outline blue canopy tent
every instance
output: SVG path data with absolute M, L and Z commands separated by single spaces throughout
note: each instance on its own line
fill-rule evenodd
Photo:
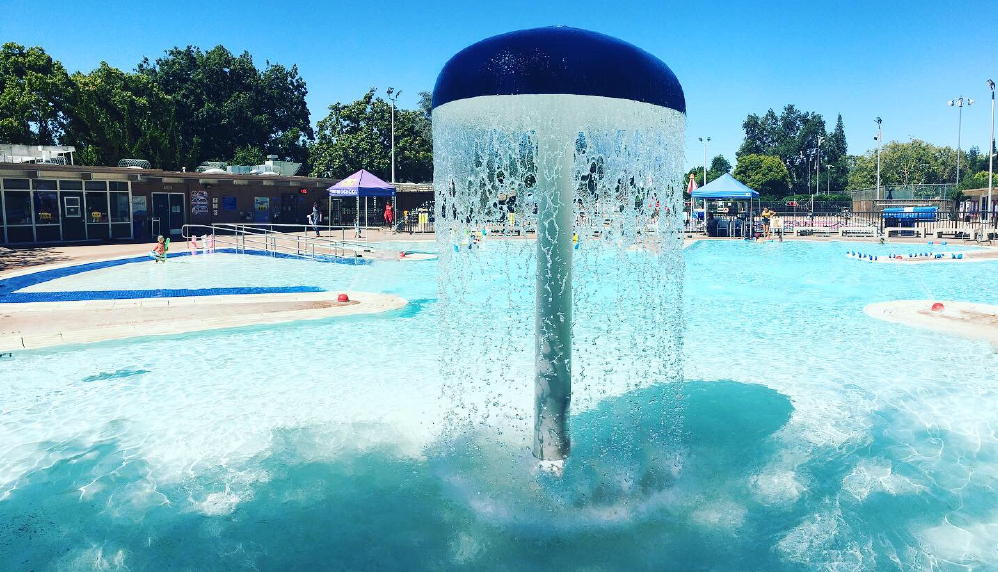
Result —
M 365 197 L 365 217 L 367 212 L 366 203 L 366 197 L 395 197 L 396 188 L 366 170 L 362 169 L 328 188 L 330 198 L 343 198 L 356 197 L 357 203 L 357 213 L 355 221 L 355 233 L 359 238 L 360 234 L 359 216 L 360 210 L 360 197 Z M 365 221 L 365 228 L 368 222 Z
M 752 210 L 752 201 L 759 198 L 759 193 L 738 181 L 728 173 L 724 173 L 718 178 L 695 190 L 691 194 L 691 202 L 699 198 L 704 200 L 704 216 L 707 217 L 707 200 L 749 201 L 748 216 L 749 224 L 747 229 L 742 224 L 743 236 L 751 236 L 751 230 L 754 225 L 754 216 Z M 728 224 L 728 236 L 732 236 L 732 226 L 738 225 Z M 735 223 L 734 215 L 729 223 Z

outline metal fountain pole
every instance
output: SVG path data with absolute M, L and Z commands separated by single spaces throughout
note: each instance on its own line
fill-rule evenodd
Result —
M 557 124 L 548 133 L 538 132 L 538 160 L 540 164 L 549 164 L 555 176 L 537 194 L 537 253 L 535 346 L 536 352 L 534 456 L 541 461 L 543 468 L 559 474 L 570 451 L 568 424 L 571 395 L 572 304 L 573 201 L 574 191 L 574 156 L 570 131 Z

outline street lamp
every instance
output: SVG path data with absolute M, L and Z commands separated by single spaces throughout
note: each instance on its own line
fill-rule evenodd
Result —
M 704 172 L 703 181 L 703 185 L 707 185 L 707 154 L 708 144 L 711 140 L 710 136 L 705 138 L 699 136 L 698 140 L 703 143 L 704 147 L 704 151 L 703 174 Z
M 398 98 L 401 94 L 401 90 L 396 91 L 391 87 L 387 88 L 386 93 L 391 102 L 391 182 L 394 187 L 396 179 L 395 166 L 395 117 L 394 112 Z M 396 195 L 392 194 L 392 205 L 393 213 L 397 212 Z
M 402 94 L 401 90 L 396 91 L 391 86 L 385 91 L 391 103 L 391 182 L 394 184 L 396 180 L 395 173 L 395 119 L 394 112 L 398 97 Z
M 877 172 L 876 195 L 876 200 L 880 200 L 881 192 L 881 155 L 882 133 L 882 119 L 878 116 L 875 120 L 878 126 L 878 130 L 877 134 L 874 138 L 877 142 Z
M 958 139 L 957 156 L 956 179 L 956 186 L 958 189 L 960 182 L 961 143 L 962 121 L 962 109 L 965 105 L 968 107 L 974 103 L 974 100 L 969 98 L 965 99 L 961 96 L 958 98 L 948 101 L 948 105 L 952 107 L 954 106 L 958 108 Z
M 994 209 L 992 200 L 993 194 L 993 163 L 995 148 L 995 82 L 989 78 L 986 83 L 991 92 L 991 132 L 989 148 L 989 165 L 988 188 L 987 210 L 984 219 L 990 220 Z
M 817 144 L 815 148 L 816 162 L 816 185 L 815 192 L 812 196 L 811 203 L 813 213 L 814 200 L 814 196 L 820 192 L 820 159 L 821 157 L 820 148 L 822 144 L 825 139 L 823 136 L 818 136 L 817 140 Z
M 707 150 L 711 137 L 699 137 L 698 140 L 703 143 L 704 147 L 703 176 L 703 185 L 707 185 L 707 156 L 708 152 Z M 690 203 L 691 205 L 690 213 L 691 221 L 693 220 L 694 212 L 694 200 L 691 193 L 691 199 Z M 704 203 L 705 219 L 706 221 L 707 205 L 707 199 L 704 197 Z
M 833 165 L 826 165 L 827 174 L 826 179 L 826 194 L 830 194 L 830 171 L 835 168 Z

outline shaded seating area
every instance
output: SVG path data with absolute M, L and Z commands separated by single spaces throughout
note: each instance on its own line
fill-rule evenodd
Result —
M 716 179 L 691 193 L 692 201 L 703 200 L 706 219 L 705 230 L 707 235 L 713 237 L 751 237 L 754 233 L 755 220 L 753 212 L 753 202 L 759 198 L 759 193 L 740 182 L 726 172 Z M 724 209 L 710 208 L 710 201 L 724 201 L 732 203 L 730 207 Z

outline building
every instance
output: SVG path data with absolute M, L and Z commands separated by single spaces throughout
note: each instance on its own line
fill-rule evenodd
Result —
M 315 201 L 328 209 L 326 188 L 335 183 L 332 179 L 293 176 L 176 172 L 128 167 L 96 167 L 46 164 L 0 163 L 0 213 L 3 231 L 0 240 L 6 244 L 87 242 L 117 240 L 148 241 L 158 234 L 179 237 L 185 224 L 199 224 L 244 222 L 302 224 Z

